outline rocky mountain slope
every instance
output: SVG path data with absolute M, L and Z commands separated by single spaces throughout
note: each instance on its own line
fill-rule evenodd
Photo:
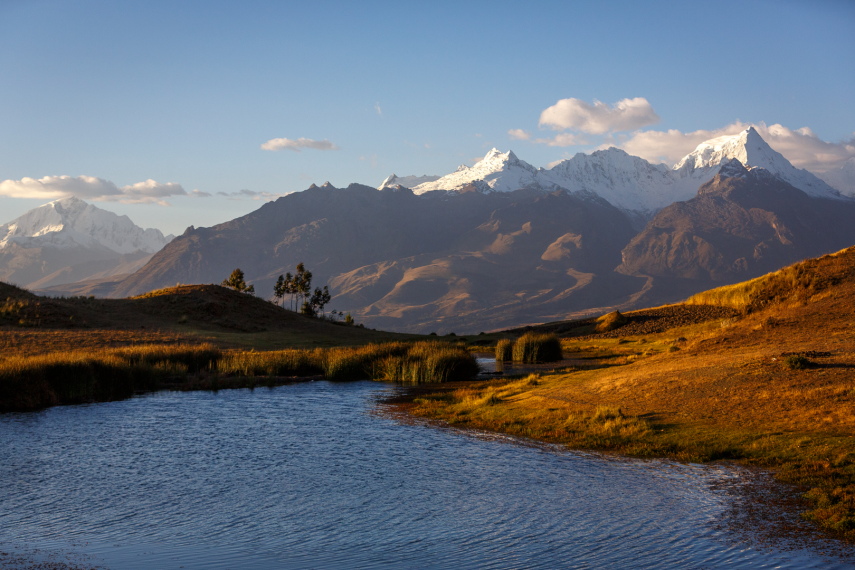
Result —
M 0 279 L 33 289 L 94 278 L 131 273 L 144 265 L 153 254 L 169 242 L 172 236 L 164 237 L 160 230 L 139 228 L 126 216 L 121 216 L 95 207 L 75 197 L 54 201 L 29 211 L 15 220 L 0 226 Z
M 855 201 L 822 199 L 809 195 L 759 167 L 746 168 L 735 158 L 721 166 L 719 173 L 699 189 L 697 196 L 688 201 L 675 203 L 661 210 L 640 234 L 634 237 L 622 253 L 623 261 L 618 270 L 630 274 L 643 274 L 663 278 L 676 278 L 709 283 L 738 281 L 777 269 L 796 260 L 833 251 L 841 245 L 855 243 Z
M 303 261 L 314 274 L 316 284 L 329 284 L 333 298 L 330 308 L 346 310 L 368 326 L 408 332 L 476 332 L 570 318 L 615 307 L 625 308 L 678 300 L 706 288 L 751 277 L 809 256 L 855 244 L 852 226 L 854 200 L 841 196 L 819 179 L 793 167 L 751 128 L 740 134 L 706 142 L 671 169 L 611 149 L 574 157 L 547 170 L 534 168 L 509 152 L 492 151 L 479 163 L 409 189 L 395 183 L 380 190 L 356 184 L 340 189 L 327 184 L 280 198 L 243 217 L 209 228 L 189 228 L 131 276 L 66 290 L 123 297 L 178 283 L 218 283 L 239 266 L 261 296 L 270 297 L 275 279 Z

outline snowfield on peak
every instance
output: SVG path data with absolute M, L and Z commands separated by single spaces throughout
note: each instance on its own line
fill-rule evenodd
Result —
M 782 155 L 770 147 L 753 126 L 735 135 L 718 137 L 701 143 L 696 149 L 674 165 L 673 170 L 687 177 L 695 177 L 698 172 L 705 179 L 710 169 L 718 168 L 722 163 L 735 158 L 746 166 L 761 167 L 811 196 L 827 198 L 841 198 L 840 193 L 818 177 L 806 170 L 796 168 Z
M 517 158 L 515 154 L 511 151 L 503 153 L 494 148 L 472 167 L 461 166 L 455 172 L 441 177 L 433 181 L 420 184 L 411 188 L 416 195 L 436 190 L 455 191 L 474 189 L 481 191 L 495 191 L 506 192 L 529 187 L 539 187 L 537 176 L 538 170 L 533 166 Z
M 0 226 L 0 248 L 14 243 L 26 247 L 38 247 L 49 246 L 62 249 L 75 246 L 92 247 L 103 247 L 121 254 L 140 252 L 153 253 L 163 248 L 174 236 L 165 237 L 158 229 L 144 229 L 137 226 L 127 217 L 100 209 L 79 199 L 73 197 L 54 201 L 29 211 L 15 220 Z
M 398 178 L 393 175 L 384 182 L 381 188 L 399 184 L 418 194 L 434 191 L 459 192 L 463 191 L 508 192 L 524 188 L 550 192 L 560 189 L 579 194 L 596 195 L 620 209 L 637 217 L 648 218 L 661 209 L 675 202 L 689 200 L 697 194 L 699 187 L 713 178 L 724 164 L 734 159 L 748 167 L 759 167 L 812 196 L 837 199 L 846 198 L 824 181 L 807 171 L 796 168 L 778 152 L 771 148 L 752 126 L 738 134 L 714 138 L 701 144 L 671 168 L 663 164 L 654 164 L 613 147 L 588 154 L 580 153 L 555 165 L 549 169 L 537 168 L 519 159 L 512 151 L 502 152 L 494 148 L 473 166 L 461 166 L 454 172 L 432 180 L 408 186 L 405 182 L 419 182 L 417 177 Z M 841 182 L 842 186 L 851 185 L 855 193 L 855 178 L 845 169 L 838 177 L 851 182 Z M 855 169 L 855 161 L 848 168 Z
M 400 186 L 406 188 L 412 188 L 421 184 L 435 181 L 441 177 L 434 175 L 410 176 L 399 177 L 393 173 L 382 182 L 377 188 L 381 190 L 388 188 L 394 188 Z

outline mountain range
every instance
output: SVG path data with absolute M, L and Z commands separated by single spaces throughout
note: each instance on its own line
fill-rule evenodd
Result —
M 737 135 L 708 140 L 672 167 L 653 164 L 614 148 L 574 156 L 547 169 L 532 167 L 510 152 L 491 151 L 479 162 L 444 176 L 398 177 L 392 174 L 378 189 L 358 184 L 339 189 L 327 184 L 284 196 L 240 218 L 208 228 L 188 228 L 131 275 L 51 288 L 52 293 L 126 296 L 177 283 L 218 283 L 238 266 L 263 297 L 278 277 L 302 262 L 315 274 L 315 283 L 329 284 L 333 297 L 332 308 L 346 310 L 368 326 L 408 332 L 479 331 L 564 319 L 613 308 L 672 301 L 712 286 L 740 281 L 807 257 L 855 244 L 855 201 L 816 176 L 795 167 L 750 128 Z
M 163 248 L 174 236 L 164 236 L 158 229 L 144 229 L 137 226 L 126 216 L 120 216 L 73 197 L 54 201 L 29 211 L 15 220 L 0 226 L 0 280 L 35 289 L 87 279 L 106 278 L 121 274 L 129 274 L 144 266 L 154 253 Z

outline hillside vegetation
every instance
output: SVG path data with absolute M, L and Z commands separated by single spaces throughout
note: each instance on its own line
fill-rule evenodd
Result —
M 800 263 L 757 279 L 695 295 L 685 304 L 627 313 L 625 323 L 603 334 L 596 331 L 596 319 L 535 327 L 560 331 L 566 360 L 559 369 L 526 377 L 486 382 L 416 397 L 406 405 L 412 413 L 466 427 L 494 430 L 565 444 L 574 448 L 605 450 L 646 457 L 665 456 L 687 461 L 735 460 L 773 468 L 779 480 L 799 486 L 810 503 L 805 516 L 825 529 L 851 541 L 855 540 L 855 267 L 855 247 Z
M 19 353 L 49 352 L 69 348 L 112 346 L 158 342 L 211 342 L 223 348 L 244 347 L 260 349 L 351 345 L 421 338 L 417 336 L 375 331 L 297 314 L 254 296 L 240 293 L 217 285 L 182 285 L 154 291 L 127 299 L 99 299 L 88 297 L 54 298 L 36 296 L 15 286 L 0 283 L 0 349 L 12 349 Z

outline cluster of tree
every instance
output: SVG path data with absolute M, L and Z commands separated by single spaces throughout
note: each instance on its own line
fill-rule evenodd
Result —
M 298 310 L 304 315 L 315 316 L 323 312 L 324 307 L 331 301 L 331 295 L 327 286 L 311 290 L 312 273 L 305 269 L 304 263 L 299 263 L 296 267 L 296 274 L 287 273 L 279 276 L 274 287 L 274 297 L 277 301 L 281 301 L 284 309 L 284 297 L 290 296 L 291 310 Z M 254 285 L 247 285 L 243 271 L 237 267 L 227 279 L 223 281 L 221 285 L 243 293 L 254 294 Z M 348 314 L 345 320 L 345 324 L 353 324 L 353 318 Z
M 312 273 L 305 269 L 304 263 L 299 263 L 296 267 L 296 274 L 287 273 L 279 276 L 274 287 L 274 298 L 282 301 L 284 309 L 284 297 L 289 294 L 292 310 L 299 309 L 302 314 L 314 316 L 323 311 L 324 307 L 330 302 L 331 296 L 328 287 L 311 289 Z
M 251 294 L 255 294 L 254 285 L 247 285 L 245 279 L 244 273 L 241 269 L 237 268 L 231 272 L 229 277 L 221 283 L 222 286 L 236 290 L 236 291 Z

